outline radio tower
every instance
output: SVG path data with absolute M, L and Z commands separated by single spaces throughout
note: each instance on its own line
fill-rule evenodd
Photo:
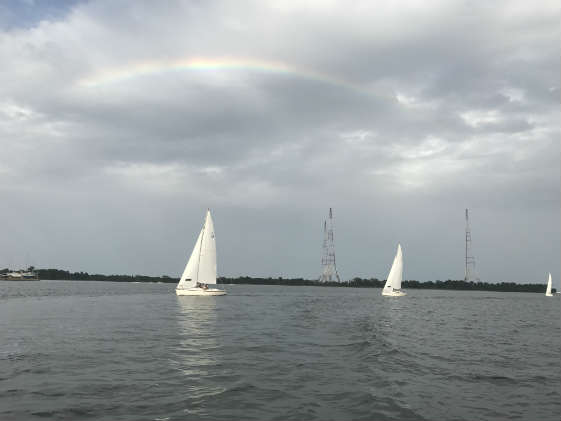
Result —
M 320 282 L 340 282 L 340 278 L 337 272 L 335 260 L 334 240 L 333 229 L 333 224 L 332 208 L 329 209 L 329 224 L 324 220 L 324 238 L 323 243 L 322 266 L 322 272 L 319 279 Z
M 469 223 L 468 209 L 465 209 L 466 228 L 465 229 L 465 276 L 464 280 L 467 281 L 480 280 L 477 276 L 475 269 L 475 259 L 471 251 L 471 232 L 470 228 Z

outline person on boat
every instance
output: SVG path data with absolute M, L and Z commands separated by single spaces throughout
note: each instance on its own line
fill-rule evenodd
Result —
M 206 284 L 202 284 L 202 288 L 205 290 L 209 289 L 208 288 L 208 285 Z

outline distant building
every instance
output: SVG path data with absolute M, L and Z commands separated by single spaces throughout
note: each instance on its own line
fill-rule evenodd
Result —
M 0 274 L 0 280 L 24 281 L 28 281 L 39 280 L 38 274 L 32 270 L 28 271 L 21 270 L 19 271 L 12 271 Z

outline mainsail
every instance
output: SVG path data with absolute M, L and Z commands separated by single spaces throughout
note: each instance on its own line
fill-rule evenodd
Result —
M 398 244 L 397 251 L 390 271 L 385 285 L 382 294 L 394 292 L 392 291 L 401 289 L 401 285 L 403 273 L 403 263 L 402 250 L 400 244 Z
M 216 284 L 216 248 L 213 222 L 211 217 L 210 210 L 207 210 L 205 221 L 184 271 L 178 284 L 176 289 L 186 289 L 195 287 L 198 282 L 208 284 Z
M 214 227 L 210 212 L 208 209 L 205 224 L 205 229 L 202 240 L 200 256 L 198 278 L 199 282 L 207 284 L 216 284 L 216 276 L 217 272 L 216 267 L 216 247 Z

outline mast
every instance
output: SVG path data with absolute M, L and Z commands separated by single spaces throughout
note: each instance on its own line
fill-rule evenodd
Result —
M 469 225 L 468 210 L 466 207 L 465 212 L 466 227 L 465 232 L 465 276 L 464 280 L 468 281 L 468 242 L 471 241 L 470 234 Z
M 464 280 L 469 281 L 474 278 L 475 273 L 475 259 L 471 252 L 471 232 L 469 222 L 469 217 L 468 210 L 466 207 L 465 212 L 465 219 L 466 223 L 465 228 L 465 275 Z M 479 280 L 479 278 L 475 276 L 475 280 Z
M 329 210 L 329 217 L 328 221 L 324 221 L 323 225 L 324 229 L 323 251 L 322 258 L 322 272 L 319 279 L 320 282 L 340 282 L 340 278 L 337 271 L 336 266 L 334 244 L 333 221 L 333 216 L 332 207 Z

